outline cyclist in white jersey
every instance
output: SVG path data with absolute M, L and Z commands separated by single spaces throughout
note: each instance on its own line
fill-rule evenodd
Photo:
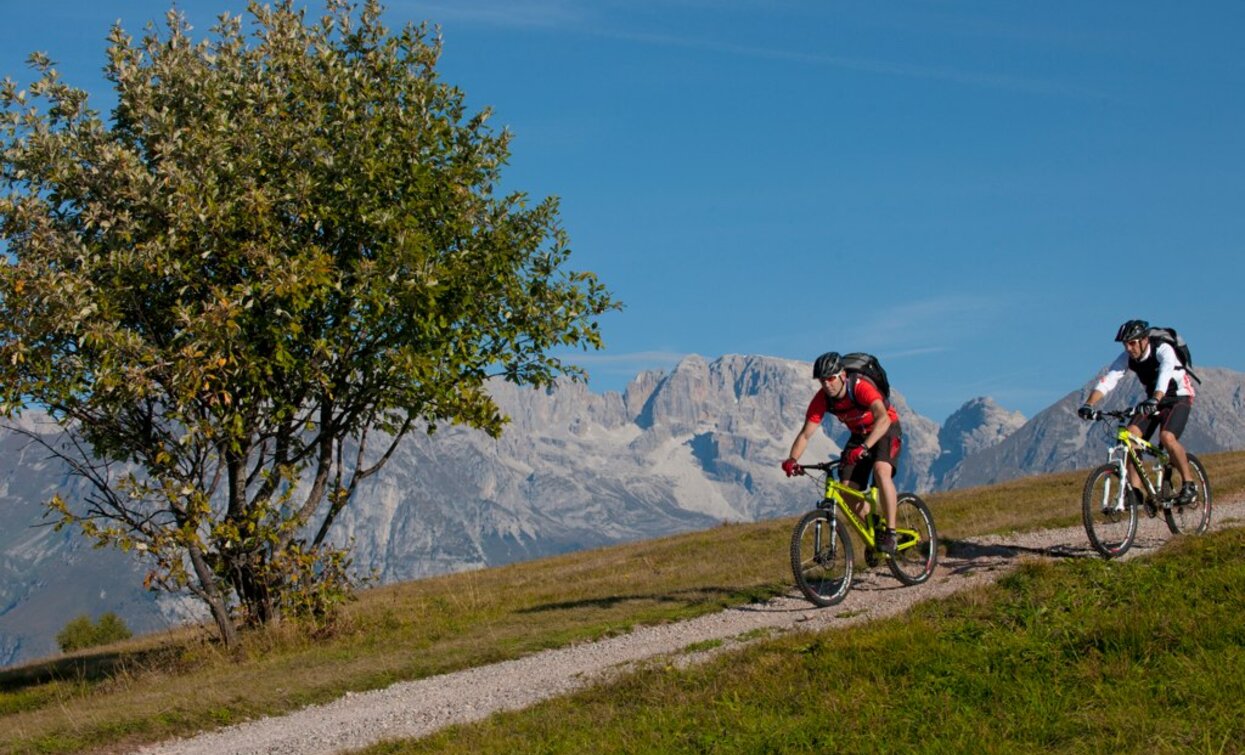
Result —
M 1161 445 L 1167 450 L 1184 480 L 1177 502 L 1183 504 L 1194 501 L 1196 492 L 1186 452 L 1179 440 L 1186 426 L 1195 393 L 1193 381 L 1171 345 L 1151 336 L 1149 323 L 1142 320 L 1129 320 L 1118 329 L 1115 340 L 1124 344 L 1124 351 L 1101 375 L 1078 413 L 1084 419 L 1094 418 L 1093 406 L 1114 389 L 1128 370 L 1134 372 L 1145 389 L 1147 398 L 1136 405 L 1134 419 L 1127 429 L 1135 436 L 1148 439 L 1157 427 Z M 1129 480 L 1135 489 L 1141 490 L 1142 483 L 1130 465 Z

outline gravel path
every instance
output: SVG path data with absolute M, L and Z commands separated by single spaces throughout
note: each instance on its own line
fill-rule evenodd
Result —
M 1080 526 L 1013 535 L 987 537 L 953 543 L 929 583 L 904 589 L 882 566 L 860 575 L 843 603 L 828 609 L 816 610 L 796 593 L 759 605 L 745 606 L 683 622 L 642 628 L 626 635 L 539 653 L 528 657 L 411 682 L 399 683 L 386 689 L 348 695 L 329 704 L 310 707 L 287 715 L 239 724 L 191 738 L 160 743 L 140 752 L 165 755 L 218 755 L 222 753 L 331 753 L 364 747 L 385 739 L 422 737 L 451 724 L 477 721 L 497 711 L 518 709 L 583 688 L 642 661 L 676 653 L 679 663 L 695 662 L 737 647 L 765 633 L 846 627 L 901 613 L 915 602 L 940 597 L 994 581 L 1028 558 L 1095 557 Z M 1161 517 L 1141 520 L 1136 543 L 1125 559 L 1151 552 L 1171 537 Z M 1240 526 L 1245 519 L 1245 501 L 1216 504 L 1212 528 Z M 714 640 L 722 641 L 714 650 L 688 654 L 679 652 L 689 646 Z

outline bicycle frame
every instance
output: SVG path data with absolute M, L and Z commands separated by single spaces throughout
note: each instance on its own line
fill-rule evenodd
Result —
M 1108 449 L 1108 463 L 1118 465 L 1121 480 L 1127 480 L 1127 469 L 1129 465 L 1135 470 L 1145 486 L 1147 494 L 1155 501 L 1161 501 L 1166 496 L 1160 495 L 1163 488 L 1165 471 L 1170 462 L 1167 451 L 1160 446 L 1134 435 L 1128 430 L 1126 425 L 1121 425 L 1117 430 L 1115 435 L 1116 445 Z M 1147 471 L 1141 455 L 1151 456 L 1156 459 L 1153 481 Z
M 823 500 L 819 502 L 818 508 L 830 509 L 832 522 L 837 520 L 838 513 L 842 514 L 870 549 L 876 548 L 876 532 L 873 526 L 858 516 L 848 503 L 849 499 L 866 503 L 870 514 L 880 513 L 877 486 L 871 486 L 864 491 L 858 490 L 834 478 L 832 469 L 836 462 L 832 461 L 823 464 L 809 465 L 802 468 L 819 470 L 826 473 Z M 896 528 L 896 552 L 914 547 L 920 543 L 920 533 L 913 529 Z M 835 532 L 832 526 L 831 533 Z

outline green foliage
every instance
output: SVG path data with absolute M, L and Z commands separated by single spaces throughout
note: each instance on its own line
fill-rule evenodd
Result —
M 129 638 L 133 635 L 122 619 L 112 612 L 108 612 L 100 616 L 97 622 L 92 622 L 89 616 L 81 615 L 70 621 L 56 636 L 57 643 L 63 652 L 71 652 L 76 650 L 108 644 Z
M 208 602 L 227 641 L 231 638 L 230 604 L 248 621 L 267 622 L 291 602 L 281 593 L 300 580 L 334 571 L 346 556 L 328 547 L 328 530 L 361 481 L 381 468 L 404 433 L 451 421 L 499 434 L 505 421 L 486 388 L 492 376 L 535 387 L 583 372 L 549 353 L 558 347 L 600 347 L 597 317 L 618 306 L 593 274 L 565 268 L 571 253 L 554 197 L 532 204 L 523 193 L 496 194 L 511 137 L 488 127 L 489 110 L 469 115 L 462 92 L 437 76 L 440 41 L 421 25 L 389 34 L 376 1 L 327 0 L 327 14 L 315 22 L 286 0 L 271 5 L 249 4 L 249 36 L 240 17 L 223 16 L 208 39 L 196 41 L 176 11 L 137 42 L 118 26 L 111 31 L 106 72 L 118 99 L 109 121 L 89 107 L 85 93 L 62 82 L 49 57 L 30 57 L 39 78 L 24 91 L 7 78 L 0 88 L 0 234 L 10 253 L 0 268 L 0 410 L 42 406 L 66 429 L 67 442 L 53 447 L 94 484 L 96 494 L 81 508 L 56 498 L 50 504 L 63 525 L 74 523 L 100 542 L 143 551 L 155 561 L 150 586 L 192 592 Z M 300 561 L 313 552 L 322 566 L 303 570 Z M 337 601 L 324 595 L 312 614 Z

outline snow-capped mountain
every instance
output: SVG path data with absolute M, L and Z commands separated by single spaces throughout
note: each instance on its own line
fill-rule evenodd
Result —
M 815 390 L 807 363 L 767 357 L 730 355 L 711 361 L 691 355 L 669 372 L 642 372 L 623 393 L 593 394 L 583 384 L 563 383 L 555 390 L 520 389 L 498 381 L 491 389 L 511 422 L 499 440 L 465 428 L 445 427 L 434 435 L 409 435 L 382 473 L 370 479 L 334 525 L 333 536 L 338 543 L 352 542 L 355 566 L 391 582 L 708 527 L 724 521 L 752 521 L 793 514 L 810 506 L 820 493 L 805 479 L 786 479 L 780 468 Z M 184 616 L 185 603 L 141 591 L 143 566 L 116 552 L 95 550 L 75 532 L 41 526 L 42 502 L 58 491 L 68 497 L 84 494 L 79 482 L 21 435 L 0 431 L 0 665 L 56 652 L 54 636 L 75 615 L 115 611 L 140 633 L 166 626 Z M 906 443 L 897 479 L 900 489 L 929 492 L 1096 463 L 1105 445 L 1074 413 L 1084 391 L 1077 391 L 1028 421 L 985 398 L 971 399 L 942 426 L 914 412 L 897 390 L 891 397 L 900 413 Z M 1245 374 L 1204 368 L 1202 389 L 1186 436 L 1190 448 L 1200 452 L 1245 448 Z M 804 456 L 806 462 L 835 454 L 847 433 L 832 419 Z M 1122 406 L 1129 391 L 1123 384 L 1111 398 Z

